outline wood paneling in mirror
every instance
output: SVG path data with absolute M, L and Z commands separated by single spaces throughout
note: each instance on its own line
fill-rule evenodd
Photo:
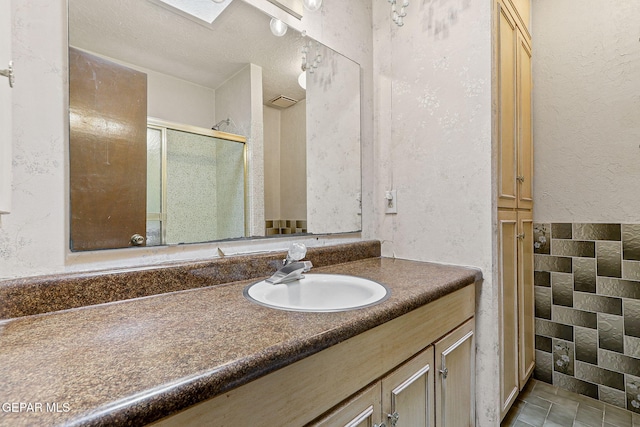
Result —
M 128 247 L 133 234 L 146 235 L 146 133 L 147 111 L 147 75 L 76 49 L 69 48 L 69 58 L 70 156 L 71 250 L 87 250 Z

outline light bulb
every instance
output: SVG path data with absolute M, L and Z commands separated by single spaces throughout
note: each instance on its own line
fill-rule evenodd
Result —
M 301 87 L 306 90 L 306 72 L 303 71 L 298 77 L 298 82 Z
M 303 4 L 306 9 L 313 12 L 319 10 L 322 5 L 322 0 L 303 0 Z
M 272 18 L 270 22 L 270 28 L 273 34 L 278 37 L 284 36 L 286 34 L 288 27 L 285 23 L 280 20 L 276 18 Z

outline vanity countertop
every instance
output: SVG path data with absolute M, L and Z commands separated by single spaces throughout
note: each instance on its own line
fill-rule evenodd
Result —
M 241 291 L 255 279 L 11 319 L 0 323 L 0 426 L 45 425 L 142 425 L 159 419 L 248 382 L 347 339 L 475 282 L 482 277 L 475 269 L 387 258 L 370 258 L 314 269 L 310 272 L 346 274 L 363 277 L 385 284 L 392 290 L 390 298 L 375 306 L 351 311 L 327 313 L 307 313 L 276 310 L 248 302 Z

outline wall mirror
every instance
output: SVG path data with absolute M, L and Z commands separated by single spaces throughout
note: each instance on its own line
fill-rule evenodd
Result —
M 361 230 L 360 103 L 360 68 L 357 63 L 290 28 L 279 38 L 270 31 L 270 16 L 242 0 L 209 1 L 157 0 L 68 0 L 69 9 L 71 249 L 75 251 L 151 245 L 191 243 L 264 236 L 355 232 Z M 178 4 L 196 4 L 196 12 L 179 9 Z

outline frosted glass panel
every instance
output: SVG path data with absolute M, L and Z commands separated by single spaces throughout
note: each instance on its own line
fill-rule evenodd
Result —
M 160 129 L 148 128 L 147 131 L 147 214 L 152 213 L 161 213 L 161 197 L 162 193 L 161 178 L 162 148 L 162 132 Z
M 244 144 L 195 133 L 166 128 L 166 173 L 164 210 L 158 218 L 164 218 L 161 230 L 165 235 L 160 244 L 170 244 L 191 243 L 245 237 L 245 171 Z M 152 214 L 148 214 L 150 222 L 157 219 Z
M 220 140 L 216 140 L 217 156 L 217 199 L 219 202 L 217 206 L 218 214 L 218 238 L 222 239 L 238 237 L 244 235 L 244 225 L 245 221 L 244 212 L 244 172 L 245 168 L 244 161 L 244 144 L 228 141 Z
M 214 138 L 175 130 L 167 130 L 167 158 L 166 243 L 170 244 L 179 243 L 190 243 L 216 240 L 217 232 L 216 146 Z

